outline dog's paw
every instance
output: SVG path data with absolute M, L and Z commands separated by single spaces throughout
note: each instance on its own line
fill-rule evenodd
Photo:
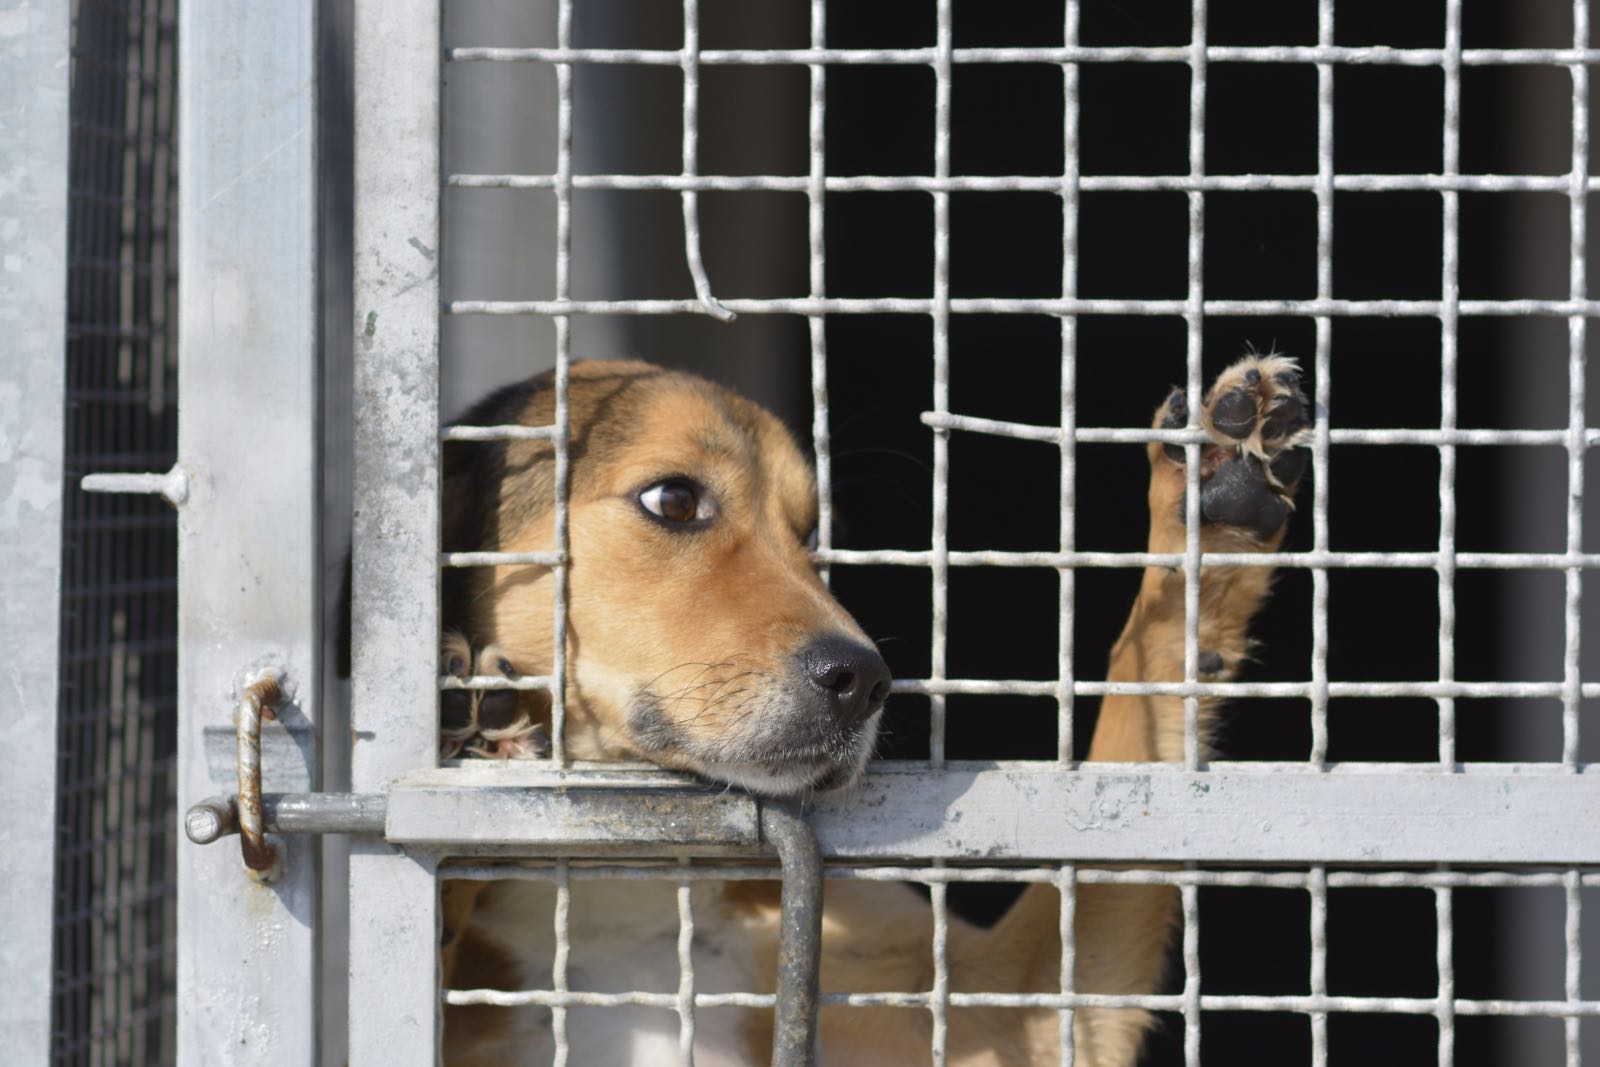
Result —
M 440 696 L 440 757 L 446 759 L 456 757 L 477 733 L 476 716 L 476 693 L 466 689 L 445 689 Z M 473 657 L 466 637 L 457 631 L 448 631 L 441 642 L 440 670 L 445 676 L 464 680 Z
M 544 758 L 550 755 L 550 743 L 543 726 L 534 722 L 526 701 L 517 689 L 495 689 L 480 692 L 476 714 L 477 738 L 467 746 L 468 753 L 484 758 Z M 476 674 L 487 676 L 499 676 L 513 681 L 521 676 L 511 660 L 498 646 L 490 645 L 481 650 L 477 658 Z
M 1312 422 L 1311 407 L 1301 389 L 1299 367 L 1291 360 L 1277 355 L 1251 356 L 1241 359 L 1218 376 L 1204 400 L 1198 421 L 1212 441 L 1201 448 L 1201 516 L 1204 524 L 1238 528 L 1265 542 L 1281 530 L 1293 506 L 1293 495 L 1309 459 L 1304 445 Z M 1184 391 L 1176 387 L 1156 414 L 1155 426 L 1164 430 L 1190 427 L 1191 415 Z M 1182 445 L 1166 444 L 1152 456 L 1182 478 L 1187 453 Z M 1178 493 L 1179 522 L 1185 518 L 1184 494 Z

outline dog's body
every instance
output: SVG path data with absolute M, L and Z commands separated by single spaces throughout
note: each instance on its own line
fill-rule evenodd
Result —
M 849 785 L 870 755 L 888 686 L 888 672 L 865 636 L 815 576 L 805 544 L 817 507 L 810 469 L 784 428 L 767 412 L 703 381 L 638 363 L 590 363 L 572 367 L 567 756 L 582 759 L 641 759 L 776 796 Z M 1272 356 L 1246 358 L 1217 379 L 1197 420 L 1214 442 L 1202 447 L 1202 547 L 1208 551 L 1270 551 L 1279 545 L 1304 461 L 1305 404 L 1292 363 Z M 673 881 L 572 882 L 569 988 L 600 992 L 679 990 L 678 901 Z M 825 992 L 928 991 L 933 982 L 929 905 L 907 886 L 836 880 L 826 886 L 822 985 Z M 550 988 L 554 890 L 544 882 L 446 883 L 446 983 L 455 988 Z M 455 446 L 446 464 L 446 548 L 536 551 L 552 544 L 554 480 L 548 441 Z M 476 657 L 479 673 L 548 673 L 552 665 L 553 576 L 544 568 L 502 567 L 471 571 L 446 586 L 446 619 L 463 633 L 446 641 L 445 670 L 463 675 Z M 1169 887 L 1081 885 L 1076 900 L 1077 990 L 1094 993 L 1150 993 L 1163 972 L 1176 895 Z M 1033 884 L 991 930 L 951 919 L 948 948 L 952 991 L 1055 992 L 1060 982 L 1059 908 L 1054 887 Z M 777 888 L 771 883 L 701 882 L 694 886 L 696 992 L 770 992 L 777 944 Z M 1149 568 L 1108 670 L 1111 681 L 1179 681 L 1184 675 L 1184 579 L 1181 570 Z M 929 1063 L 931 1017 L 922 1009 L 829 1006 L 822 1013 L 823 1062 L 830 1067 Z M 548 1008 L 458 1007 L 446 1013 L 446 1061 L 456 1067 L 550 1063 L 552 1043 Z M 1050 1010 L 952 1008 L 948 1036 L 951 1063 L 1004 1065 L 1058 1063 L 1059 1017 Z M 575 1064 L 656 1064 L 677 1062 L 677 1017 L 665 1008 L 573 1008 L 566 1021 Z M 1248 652 L 1247 628 L 1271 581 L 1268 568 L 1206 568 L 1200 590 L 1200 674 L 1229 678 Z M 1089 760 L 1170 762 L 1183 758 L 1183 704 L 1179 698 L 1112 696 L 1103 701 Z M 445 734 L 482 755 L 525 755 L 541 746 L 547 708 L 530 695 L 446 701 Z M 718 1007 L 697 1012 L 695 1059 L 701 1065 L 765 1063 L 770 1041 L 770 1011 Z M 1143 1010 L 1081 1009 L 1074 1018 L 1078 1062 L 1100 1067 L 1132 1065 L 1150 1020 Z M 1183 447 L 1151 443 L 1150 551 L 1179 554 L 1185 548 Z M 538 381 L 497 393 L 463 421 L 539 425 L 552 422 L 552 391 Z M 1174 391 L 1155 419 L 1165 429 L 1190 424 L 1183 393 Z M 1202 745 L 1213 708 L 1202 702 Z

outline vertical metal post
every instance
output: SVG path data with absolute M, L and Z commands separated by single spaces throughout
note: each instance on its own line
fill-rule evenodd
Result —
M 0 83 L 0 138 L 10 159 L 0 183 L 0 329 L 8 341 L 0 347 L 0 453 L 9 474 L 0 497 L 0 567 L 6 576 L 3 612 L 5 640 L 0 662 L 12 698 L 3 735 L 43 756 L 10 761 L 0 779 L 0 847 L 8 859 L 0 868 L 0 910 L 10 927 L 0 945 L 0 1045 L 10 1063 L 47 1063 L 50 1047 L 52 921 L 57 659 L 61 544 L 63 382 L 66 294 L 70 9 L 66 4 L 34 6 L 23 0 L 0 0 L 0 59 L 11 75 Z
M 233 787 L 232 714 L 249 672 L 271 666 L 282 672 L 285 697 L 262 743 L 264 779 L 272 790 L 316 789 L 320 783 L 317 727 L 321 678 L 318 371 L 319 301 L 316 182 L 316 4 L 311 0 L 258 4 L 239 0 L 182 5 L 180 27 L 180 376 L 179 467 L 188 475 L 188 495 L 179 515 L 180 663 L 179 809 Z M 178 1063 L 316 1063 L 317 846 L 310 838 L 278 841 L 285 869 L 274 885 L 247 878 L 235 851 L 185 846 L 179 857 Z
M 440 126 L 440 0 L 356 0 L 354 26 L 355 350 L 352 584 L 352 787 L 359 792 L 383 792 L 398 773 L 436 765 L 439 515 L 438 417 Z M 378 842 L 353 843 L 350 861 L 350 1066 L 431 1067 L 437 1060 L 439 1033 L 438 915 L 434 857 L 405 854 Z

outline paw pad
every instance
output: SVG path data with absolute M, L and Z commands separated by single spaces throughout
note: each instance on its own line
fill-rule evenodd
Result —
M 1201 468 L 1202 490 L 1201 513 L 1204 523 L 1241 528 L 1263 541 L 1273 536 L 1283 525 L 1293 507 L 1292 495 L 1307 466 L 1308 454 L 1303 447 L 1312 423 L 1311 406 L 1302 391 L 1299 368 L 1285 357 L 1251 355 L 1228 368 L 1215 380 L 1199 412 L 1199 422 L 1212 440 L 1202 449 Z M 1158 417 L 1158 428 L 1173 429 L 1189 426 L 1190 415 L 1183 391 L 1174 389 Z M 1166 444 L 1161 453 L 1180 467 L 1187 459 L 1182 445 Z
M 472 757 L 487 758 L 544 758 L 550 754 L 549 738 L 541 724 L 535 723 L 518 689 L 463 689 L 450 688 L 441 694 L 440 758 Z M 441 667 L 447 676 L 465 680 L 467 664 L 472 664 L 475 677 L 498 677 L 516 681 L 520 676 L 510 658 L 496 646 L 487 646 L 474 657 L 468 640 L 457 632 L 449 632 L 442 642 Z

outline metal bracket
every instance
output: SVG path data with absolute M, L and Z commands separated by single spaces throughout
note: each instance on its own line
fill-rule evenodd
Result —
M 477 802 L 494 804 L 507 817 L 472 820 L 497 830 L 495 838 L 461 842 L 476 851 L 491 849 L 570 854 L 602 849 L 611 854 L 630 845 L 646 852 L 667 848 L 744 849 L 766 845 L 776 850 L 782 873 L 776 1009 L 772 1061 L 774 1067 L 809 1067 L 816 1061 L 823 870 L 818 839 L 794 803 L 715 790 L 687 788 L 476 788 Z M 185 816 L 185 831 L 193 842 L 207 845 L 235 832 L 245 835 L 246 812 L 251 810 L 259 847 L 245 843 L 246 863 L 251 867 L 252 846 L 276 856 L 260 833 L 342 833 L 381 836 L 393 843 L 436 849 L 449 846 L 443 835 L 435 839 L 433 822 L 445 790 L 425 777 L 413 785 L 400 784 L 390 796 L 374 794 L 260 794 L 259 762 L 253 775 L 254 798 L 214 797 L 192 806 Z M 251 690 L 275 680 L 263 679 L 250 688 L 240 706 L 241 796 L 246 787 L 244 728 Z M 265 701 L 265 691 L 257 691 L 253 700 Z M 459 835 L 464 824 L 450 819 Z

